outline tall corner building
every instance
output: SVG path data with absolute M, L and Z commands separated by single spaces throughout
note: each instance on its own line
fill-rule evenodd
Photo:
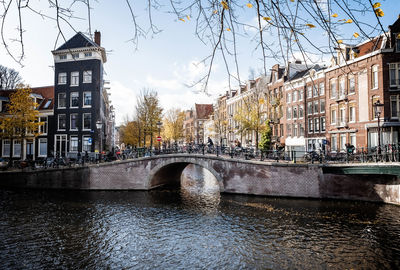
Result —
M 54 116 L 49 124 L 50 125 L 48 139 L 49 154 L 65 156 L 69 153 L 91 153 L 105 151 L 106 143 L 107 113 L 109 104 L 107 92 L 104 87 L 103 72 L 103 64 L 107 61 L 105 49 L 101 45 L 101 33 L 96 31 L 94 41 L 87 37 L 83 33 L 79 32 L 61 46 L 52 52 L 54 59 L 55 72 L 54 83 Z

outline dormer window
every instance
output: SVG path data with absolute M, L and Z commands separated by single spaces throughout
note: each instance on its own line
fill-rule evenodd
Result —
M 86 57 L 92 57 L 92 52 L 85 52 L 84 55 Z
M 62 60 L 66 60 L 67 59 L 67 55 L 65 54 L 61 55 L 59 55 L 59 59 Z
M 72 56 L 73 59 L 75 59 L 79 58 L 79 53 L 73 53 Z

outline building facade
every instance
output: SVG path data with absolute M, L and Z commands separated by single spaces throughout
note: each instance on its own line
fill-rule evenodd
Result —
M 54 109 L 54 116 L 51 126 L 53 127 L 49 132 L 48 140 L 49 150 L 49 155 L 56 155 L 65 156 L 69 153 L 89 153 L 100 152 L 106 149 L 107 112 L 109 109 L 109 105 L 107 101 L 107 94 L 103 85 L 103 64 L 107 61 L 106 56 L 105 49 L 100 46 L 100 32 L 95 32 L 95 40 L 93 41 L 88 38 L 83 34 L 79 32 L 64 44 L 52 52 L 54 58 L 55 72 L 55 79 L 54 94 L 55 98 Z

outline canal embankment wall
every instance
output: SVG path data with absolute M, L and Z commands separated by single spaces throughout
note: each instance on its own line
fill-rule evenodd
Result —
M 196 164 L 210 171 L 216 178 L 219 184 L 220 192 L 269 196 L 278 196 L 303 198 L 360 200 L 382 202 L 400 205 L 400 177 L 386 168 L 381 174 L 377 164 L 363 165 L 336 165 L 277 163 L 272 163 L 256 161 L 249 161 L 212 157 L 179 155 L 181 156 L 146 158 L 134 160 L 92 165 L 81 167 L 63 168 L 59 169 L 53 168 L 43 170 L 11 171 L 0 172 L 0 186 L 18 188 L 63 189 L 90 190 L 149 190 L 166 184 L 179 182 L 179 176 L 187 164 Z M 353 169 L 344 173 L 341 167 Z M 396 170 L 400 170 L 400 165 L 392 165 Z M 360 169 L 364 168 L 365 173 Z M 374 170 L 365 170 L 369 168 Z

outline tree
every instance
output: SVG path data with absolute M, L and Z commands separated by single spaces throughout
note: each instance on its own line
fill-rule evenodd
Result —
M 266 108 L 265 95 L 264 90 L 266 89 L 266 85 L 265 76 L 257 79 L 253 88 L 248 89 L 243 95 L 241 105 L 236 112 L 234 116 L 234 120 L 238 122 L 239 126 L 238 130 L 240 133 L 249 132 L 254 132 L 256 149 L 258 149 L 259 139 L 259 133 L 263 131 L 266 127 L 265 123 L 266 113 Z
M 163 120 L 163 124 L 164 132 L 163 132 L 165 139 L 163 140 L 168 141 L 174 140 L 172 141 L 176 142 L 178 141 L 178 140 L 183 138 L 184 134 L 184 132 L 183 125 L 185 117 L 185 113 L 179 109 L 175 108 L 171 108 L 171 109 L 167 111 L 165 115 Z
M 35 137 L 40 134 L 39 130 L 39 126 L 44 123 L 38 121 L 39 117 L 39 111 L 36 109 L 38 105 L 30 96 L 31 92 L 31 89 L 27 87 L 22 88 L 18 88 L 15 92 L 10 95 L 10 102 L 7 107 L 8 114 L 1 120 L 0 127 L 3 131 L 2 136 L 4 138 L 16 139 L 21 140 L 21 159 L 24 155 L 25 148 L 24 144 L 26 137 Z
M 269 124 L 270 122 L 268 119 L 265 124 L 265 128 L 262 133 L 261 138 L 259 145 L 259 148 L 263 151 L 265 151 L 270 150 L 271 144 L 271 139 L 272 131 Z
M 306 62 L 320 61 L 324 54 L 334 54 L 333 48 L 342 42 L 364 41 L 381 34 L 387 34 L 381 23 L 385 7 L 381 3 L 370 0 L 316 0 L 312 1 L 300 0 L 250 0 L 246 1 L 236 0 L 207 0 L 173 1 L 162 2 L 153 0 L 147 0 L 145 5 L 148 17 L 147 24 L 138 21 L 138 10 L 141 5 L 140 1 L 125 0 L 126 9 L 132 20 L 131 31 L 132 35 L 130 40 L 137 49 L 140 38 L 160 33 L 161 29 L 154 23 L 158 14 L 162 12 L 172 14 L 178 23 L 186 23 L 193 18 L 195 27 L 194 32 L 201 42 L 209 46 L 210 54 L 205 56 L 202 62 L 208 65 L 207 73 L 196 83 L 202 83 L 206 90 L 215 59 L 220 56 L 225 65 L 229 80 L 235 80 L 238 84 L 242 82 L 239 71 L 240 64 L 238 59 L 239 41 L 244 38 L 252 41 L 254 53 L 258 54 L 263 68 L 263 75 L 267 74 L 268 59 L 274 59 L 285 64 L 291 59 L 301 57 Z M 0 6 L 1 26 L 1 36 L 3 49 L 18 63 L 22 63 L 25 55 L 24 47 L 25 22 L 31 21 L 23 16 L 38 16 L 53 23 L 58 30 L 55 47 L 59 39 L 66 43 L 64 32 L 65 28 L 71 28 L 77 32 L 74 25 L 80 25 L 82 19 L 87 19 L 87 31 L 91 34 L 91 19 L 94 1 L 84 0 L 58 1 L 49 0 L 46 8 L 35 5 L 35 1 L 17 1 L 17 5 L 12 5 L 14 0 L 7 0 Z M 4 30 L 10 21 L 18 21 L 18 25 L 13 32 Z M 16 46 L 10 46 L 10 39 L 20 46 L 18 51 L 12 51 Z M 82 4 L 86 10 L 86 14 L 77 13 L 82 10 Z M 317 35 L 320 42 L 315 41 Z M 249 23 L 249 17 L 254 19 Z M 248 50 L 248 44 L 244 49 Z
M 154 135 L 158 130 L 157 126 L 157 122 L 161 121 L 163 108 L 161 108 L 157 92 L 147 89 L 143 89 L 140 94 L 137 100 L 136 110 L 136 114 L 138 125 L 139 133 L 143 135 L 143 146 L 146 147 L 147 138 L 149 137 L 150 148 L 152 148 L 155 139 Z
M 140 141 L 139 132 L 139 125 L 137 121 L 129 121 L 120 127 L 120 131 L 121 141 L 122 142 L 126 145 L 137 146 L 139 146 Z
M 10 90 L 15 89 L 18 85 L 22 83 L 22 78 L 20 77 L 19 72 L 13 69 L 0 65 L 0 90 Z

